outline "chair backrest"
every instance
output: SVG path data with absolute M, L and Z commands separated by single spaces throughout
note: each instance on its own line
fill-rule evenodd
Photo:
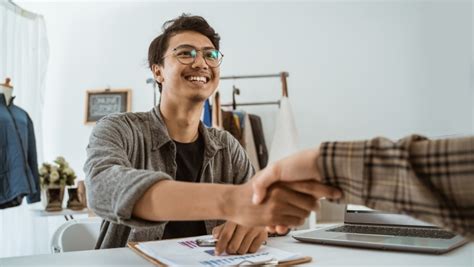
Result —
M 77 219 L 69 220 L 59 227 L 55 232 L 52 237 L 50 244 L 51 249 L 52 253 L 58 253 L 62 252 L 86 250 L 90 250 L 94 249 L 100 231 L 100 227 L 102 219 L 97 217 L 89 217 L 91 218 Z

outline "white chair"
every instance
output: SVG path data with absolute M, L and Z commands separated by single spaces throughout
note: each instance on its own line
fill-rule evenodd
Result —
M 58 253 L 71 251 L 92 250 L 94 249 L 100 231 L 100 227 L 102 219 L 97 217 L 89 217 L 91 218 L 76 219 L 70 220 L 61 225 L 54 233 L 51 239 L 50 245 L 52 253 Z

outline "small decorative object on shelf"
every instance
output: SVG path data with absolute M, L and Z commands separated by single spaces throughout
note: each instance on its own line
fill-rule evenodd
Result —
M 77 191 L 79 200 L 84 207 L 87 207 L 86 191 L 85 184 L 83 180 L 77 182 Z
M 46 211 L 58 211 L 62 209 L 62 204 L 64 196 L 64 189 L 66 185 L 70 186 L 74 185 L 74 181 L 76 178 L 75 172 L 70 168 L 64 157 L 60 156 L 56 158 L 53 164 L 47 163 L 43 163 L 39 170 L 40 181 L 42 190 L 42 202 L 44 207 Z
M 79 196 L 78 188 L 74 188 L 72 187 L 67 189 L 68 191 L 68 195 L 67 208 L 73 210 L 81 210 L 85 208 L 85 206 L 81 202 Z
M 62 209 L 62 205 L 64 194 L 64 187 L 58 187 L 49 187 L 42 189 L 42 202 L 44 207 L 46 211 L 61 211 Z

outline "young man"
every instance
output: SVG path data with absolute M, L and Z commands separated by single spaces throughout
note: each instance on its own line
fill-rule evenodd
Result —
M 164 24 L 162 34 L 152 41 L 149 50 L 149 65 L 159 86 L 161 94 L 160 105 L 149 112 L 111 115 L 100 121 L 93 130 L 87 150 L 88 158 L 84 168 L 90 206 L 104 221 L 96 248 L 105 248 L 125 246 L 127 241 L 140 241 L 195 236 L 214 233 L 219 239 L 215 252 L 244 253 L 256 251 L 268 236 L 263 226 L 274 220 L 291 225 L 301 224 L 315 205 L 315 198 L 308 194 L 298 193 L 297 188 L 307 186 L 308 182 L 274 187 L 267 200 L 261 205 L 256 206 L 251 203 L 252 185 L 245 182 L 255 173 L 245 152 L 238 142 L 227 132 L 204 127 L 200 120 L 204 102 L 218 87 L 222 55 L 219 51 L 219 36 L 202 17 L 184 15 Z M 212 219 L 227 219 L 226 223 L 220 226 L 220 222 Z M 243 227 L 251 222 L 260 227 Z
M 474 241 L 474 137 L 432 140 L 419 136 L 413 135 L 396 142 L 383 138 L 375 138 L 371 140 L 352 142 L 328 142 L 321 144 L 320 148 L 302 151 L 277 162 L 257 174 L 253 184 L 255 192 L 253 201 L 258 204 L 265 195 L 266 188 L 275 182 L 284 181 L 288 182 L 306 180 L 310 178 L 341 189 L 344 194 L 342 201 L 346 203 L 365 205 L 371 208 L 407 214 L 458 233 L 469 239 Z M 303 191 L 315 195 L 326 194 L 319 189 L 310 186 Z M 280 233 L 286 231 L 286 227 L 282 226 L 276 228 Z

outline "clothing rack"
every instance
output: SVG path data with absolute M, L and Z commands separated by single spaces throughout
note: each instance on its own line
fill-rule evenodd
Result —
M 245 79 L 268 78 L 275 78 L 279 77 L 281 81 L 282 85 L 282 97 L 288 97 L 287 79 L 289 76 L 288 72 L 284 71 L 276 74 L 248 75 L 230 76 L 224 76 L 220 77 L 220 80 L 228 80 Z M 229 104 L 223 104 L 220 106 L 232 106 L 234 110 L 238 106 L 246 106 L 267 105 L 280 105 L 280 101 L 251 102 L 243 103 L 236 103 L 235 96 L 240 94 L 240 90 L 237 87 L 233 86 L 233 90 L 232 95 L 233 102 Z M 156 105 L 156 81 L 152 78 L 148 78 L 146 81 L 147 84 L 153 84 L 154 96 L 154 105 Z
M 288 97 L 287 77 L 289 77 L 289 72 L 279 72 L 281 73 L 274 74 L 252 75 L 229 76 L 223 76 L 219 78 L 222 80 L 248 79 L 263 78 L 272 78 L 279 77 L 281 81 L 282 85 L 282 97 Z M 232 103 L 228 104 L 221 104 L 221 106 L 232 106 L 234 110 L 238 106 L 246 106 L 267 105 L 280 105 L 280 101 L 274 101 L 256 102 L 236 103 L 235 96 L 240 94 L 240 90 L 234 84 L 232 95 Z

